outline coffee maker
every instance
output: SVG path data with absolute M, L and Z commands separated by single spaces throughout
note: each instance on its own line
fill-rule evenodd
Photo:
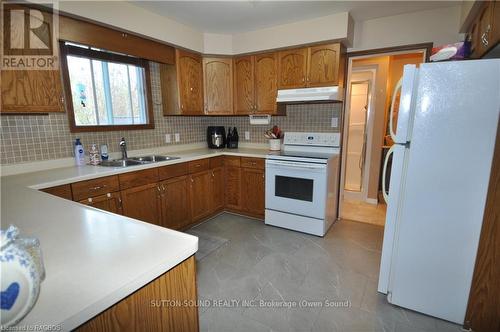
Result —
M 209 126 L 207 129 L 207 143 L 209 148 L 214 149 L 224 148 L 226 143 L 226 139 L 225 128 L 224 126 Z

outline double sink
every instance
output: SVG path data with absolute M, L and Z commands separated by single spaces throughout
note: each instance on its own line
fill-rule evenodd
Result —
M 106 160 L 101 162 L 99 166 L 110 167 L 124 167 L 135 166 L 152 163 L 167 161 L 178 159 L 181 157 L 166 156 L 158 155 L 147 155 L 149 156 L 131 157 L 126 159 Z

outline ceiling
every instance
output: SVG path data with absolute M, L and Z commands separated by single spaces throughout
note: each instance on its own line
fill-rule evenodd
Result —
M 154 13 L 170 18 L 176 21 L 190 26 L 204 32 L 230 34 L 256 30 L 272 26 L 304 20 L 349 11 L 354 20 L 358 21 L 418 11 L 459 5 L 462 1 L 274 1 L 252 0 L 250 1 L 130 1 L 134 4 Z

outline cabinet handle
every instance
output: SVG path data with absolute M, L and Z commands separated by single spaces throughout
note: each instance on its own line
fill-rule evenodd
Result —
M 193 178 L 190 178 L 192 184 L 193 182 L 194 184 L 194 182 Z
M 191 86 L 190 91 L 193 91 L 193 88 Z
M 181 104 L 181 109 L 184 109 L 184 105 Z
M 166 189 L 163 183 L 161 186 L 162 187 L 162 191 L 165 191 Z
M 159 185 L 157 187 L 158 192 L 161 192 L 161 189 Z
M 215 177 L 213 170 L 212 172 L 212 177 Z
M 302 82 L 305 82 L 305 77 L 303 77 L 302 80 Z
M 112 195 L 111 193 L 107 193 L 106 195 L 109 199 L 110 197 L 111 199 Z
M 108 186 L 105 184 L 104 184 L 100 186 L 97 186 L 89 188 L 90 191 L 94 191 L 102 189 Z
M 88 198 L 88 202 L 91 203 L 93 202 L 93 199 L 92 198 Z
M 482 44 L 486 47 L 488 46 L 489 42 L 488 38 L 488 34 L 489 30 L 488 30 L 482 34 L 481 39 Z

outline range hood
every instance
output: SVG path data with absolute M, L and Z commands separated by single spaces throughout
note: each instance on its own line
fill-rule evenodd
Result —
M 328 87 L 309 88 L 293 89 L 288 89 L 278 90 L 277 99 L 277 103 L 287 104 L 302 103 L 336 102 L 343 102 L 343 89 L 338 86 L 330 86 Z

